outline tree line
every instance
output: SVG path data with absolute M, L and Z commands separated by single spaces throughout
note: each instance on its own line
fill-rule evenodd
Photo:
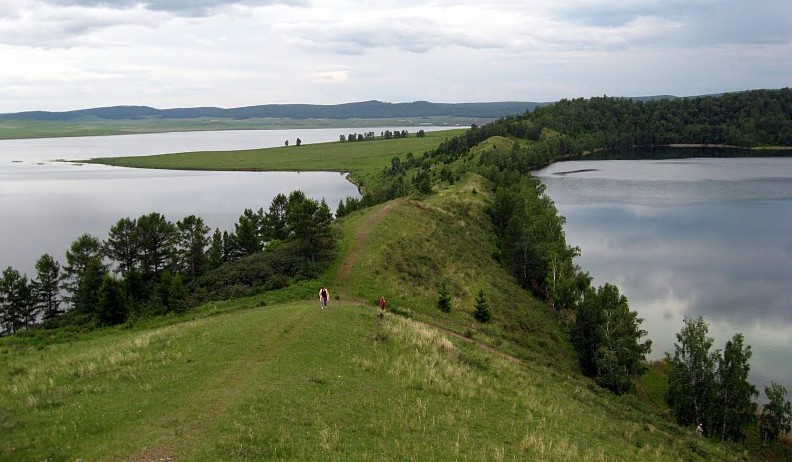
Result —
M 7 334 L 19 332 L 41 323 L 51 326 L 68 325 L 108 325 L 122 323 L 131 317 L 179 311 L 205 300 L 245 294 L 259 289 L 285 287 L 290 280 L 310 277 L 318 273 L 322 263 L 332 257 L 333 239 L 329 228 L 334 217 L 326 203 L 309 198 L 302 191 L 294 191 L 288 196 L 279 193 L 272 201 L 267 211 L 245 209 L 231 232 L 215 229 L 211 235 L 202 218 L 192 215 L 173 223 L 156 211 L 136 218 L 122 218 L 112 225 L 105 241 L 86 233 L 79 236 L 66 251 L 64 265 L 48 254 L 42 255 L 35 264 L 36 276 L 30 279 L 12 267 L 7 267 L 0 277 L 0 332 Z
M 621 98 L 605 97 L 582 99 L 562 100 L 552 105 L 537 108 L 525 117 L 537 125 L 563 133 L 573 144 L 572 151 L 586 151 L 596 149 L 616 150 L 637 146 L 650 146 L 680 143 L 733 145 L 743 147 L 772 146 L 792 146 L 792 89 L 785 88 L 778 90 L 758 90 L 704 97 L 676 99 L 663 99 L 643 102 Z
M 367 141 L 377 139 L 374 131 L 368 131 L 370 132 L 358 133 L 350 133 L 346 135 L 344 134 L 339 135 L 339 142 L 346 142 Z M 381 131 L 380 136 L 381 139 L 390 139 L 405 138 L 409 137 L 409 132 L 405 129 L 400 130 L 387 130 Z M 425 136 L 425 130 L 419 129 L 415 136 L 420 138 Z

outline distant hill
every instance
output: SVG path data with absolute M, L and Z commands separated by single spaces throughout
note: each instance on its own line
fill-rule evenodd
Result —
M 295 104 L 269 104 L 226 109 L 214 107 L 159 109 L 146 106 L 118 106 L 86 109 L 62 112 L 34 111 L 0 114 L 0 120 L 69 121 L 92 118 L 111 120 L 144 119 L 152 118 L 167 119 L 222 118 L 231 119 L 270 118 L 301 119 L 328 119 L 381 118 L 447 116 L 489 119 L 496 119 L 504 116 L 524 113 L 546 103 L 528 102 L 442 103 L 423 101 L 405 103 L 389 103 L 378 101 L 366 101 L 331 105 Z

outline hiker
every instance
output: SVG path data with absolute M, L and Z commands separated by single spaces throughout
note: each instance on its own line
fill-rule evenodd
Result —
M 703 427 L 702 423 L 698 423 L 697 427 L 696 428 L 696 434 L 698 437 L 702 437 L 703 435 Z
M 319 292 L 319 296 L 320 302 L 322 309 L 323 309 L 327 308 L 328 302 L 330 298 L 329 293 L 329 292 L 325 286 L 322 286 Z
M 383 317 L 385 311 L 386 305 L 386 300 L 384 296 L 381 296 L 380 300 L 379 301 L 380 310 L 377 315 L 377 317 Z

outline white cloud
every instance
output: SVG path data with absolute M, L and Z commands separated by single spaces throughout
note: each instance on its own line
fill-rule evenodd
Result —
M 760 1 L 745 5 L 734 1 L 685 3 L 674 1 L 561 1 L 527 6 L 524 1 L 394 1 L 370 2 L 342 0 L 288 2 L 271 0 L 206 0 L 189 3 L 172 1 L 100 0 L 0 0 L 0 89 L 0 112 L 33 109 L 63 109 L 110 104 L 147 104 L 160 106 L 243 105 L 277 102 L 333 103 L 369 99 L 408 101 L 420 99 L 449 101 L 524 100 L 547 101 L 569 96 L 671 94 L 686 95 L 788 85 L 792 65 L 778 57 L 792 55 L 792 16 L 786 2 Z
M 334 71 L 320 71 L 312 73 L 311 80 L 321 82 L 343 82 L 347 81 L 349 77 L 350 71 L 346 70 L 338 70 Z

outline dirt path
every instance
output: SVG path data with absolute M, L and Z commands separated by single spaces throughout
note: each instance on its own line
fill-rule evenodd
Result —
M 336 287 L 348 287 L 351 277 L 353 269 L 359 262 L 366 243 L 371 232 L 382 220 L 395 205 L 401 201 L 395 200 L 389 202 L 379 210 L 367 217 L 364 223 L 359 226 L 357 232 L 353 238 L 347 251 L 344 260 L 341 264 L 335 282 Z
M 372 231 L 384 218 L 394 206 L 403 201 L 397 199 L 389 202 L 379 210 L 369 216 L 358 228 L 357 232 L 353 238 L 348 249 L 344 260 L 341 264 L 335 282 L 336 287 L 348 287 L 354 268 L 359 262 L 369 236 Z M 524 363 L 521 359 L 515 356 L 511 355 L 479 341 L 470 338 L 442 326 L 419 320 L 413 319 L 415 321 L 453 336 L 466 342 L 477 345 L 480 348 L 497 355 L 511 362 L 518 363 Z M 365 305 L 364 301 L 359 300 L 347 299 L 346 303 L 356 303 L 361 305 Z
M 197 384 L 193 398 L 180 408 L 171 410 L 163 419 L 170 423 L 178 422 L 178 437 L 156 447 L 146 448 L 131 456 L 128 460 L 136 462 L 158 462 L 183 460 L 182 454 L 188 453 L 191 446 L 200 446 L 199 442 L 208 437 L 205 432 L 213 432 L 232 407 L 239 401 L 259 375 L 259 371 L 291 345 L 300 340 L 306 331 L 315 323 L 316 317 L 305 310 L 298 310 L 276 325 L 271 326 L 269 334 L 262 332 L 258 342 L 251 342 L 245 352 L 235 361 L 229 363 L 222 373 L 201 384 Z M 166 427 L 162 422 L 154 425 Z

